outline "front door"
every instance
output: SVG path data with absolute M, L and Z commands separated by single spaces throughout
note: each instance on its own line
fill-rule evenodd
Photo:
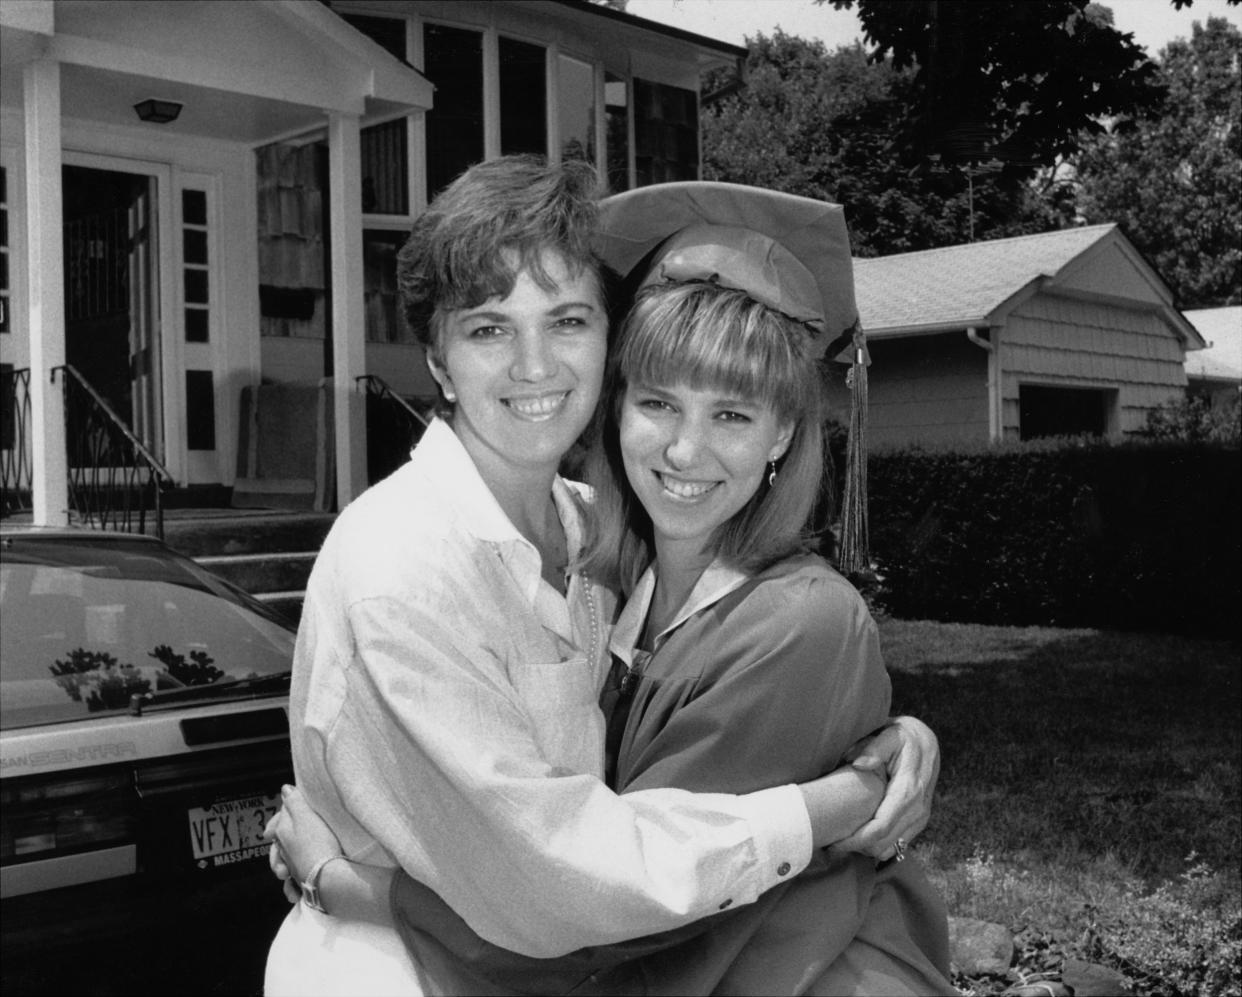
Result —
M 163 443 L 160 380 L 157 242 L 155 233 L 156 177 L 145 174 L 67 165 L 63 166 L 66 358 L 156 458 L 163 458 Z

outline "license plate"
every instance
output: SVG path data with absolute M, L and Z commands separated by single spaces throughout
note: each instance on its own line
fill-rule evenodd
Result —
M 280 808 L 279 796 L 274 795 L 260 795 L 218 801 L 208 808 L 189 808 L 188 821 L 193 858 L 200 869 L 224 866 L 266 855 L 269 847 L 262 839 L 262 832 L 267 822 Z

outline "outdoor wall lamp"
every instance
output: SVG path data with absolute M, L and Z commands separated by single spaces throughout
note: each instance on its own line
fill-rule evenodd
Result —
M 160 124 L 169 123 L 177 119 L 184 105 L 178 101 L 149 98 L 133 105 L 140 120 L 147 122 Z

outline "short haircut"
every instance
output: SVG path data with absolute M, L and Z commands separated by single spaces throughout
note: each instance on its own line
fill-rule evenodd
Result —
M 554 284 L 540 261 L 544 251 L 556 251 L 575 275 L 585 270 L 599 277 L 599 268 L 591 243 L 598 221 L 599 180 L 593 166 L 574 159 L 553 167 L 540 157 L 525 155 L 501 157 L 471 166 L 438 195 L 413 225 L 409 238 L 398 254 L 397 275 L 403 312 L 415 336 L 433 359 L 439 359 L 439 319 L 444 311 L 477 306 L 493 296 L 505 297 L 511 292 L 519 273 L 529 272 L 542 289 L 551 290 Z
M 825 476 L 825 378 L 821 364 L 810 356 L 810 338 L 803 326 L 739 291 L 708 283 L 655 284 L 642 290 L 620 330 L 605 376 L 604 394 L 593 427 L 585 474 L 595 493 L 591 538 L 580 566 L 595 578 L 628 593 L 655 555 L 651 522 L 626 479 L 620 448 L 620 420 L 625 391 L 630 384 L 683 385 L 696 389 L 715 388 L 769 405 L 781 422 L 794 424 L 794 434 L 772 487 L 763 482 L 749 502 L 713 534 L 708 544 L 712 554 L 740 570 L 755 572 L 810 547 L 813 513 L 826 511 L 830 488 Z

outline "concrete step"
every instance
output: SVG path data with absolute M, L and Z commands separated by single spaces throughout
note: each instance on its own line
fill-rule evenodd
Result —
M 195 557 L 196 562 L 252 594 L 260 594 L 304 591 L 306 582 L 316 556 L 315 552 L 273 552 L 265 553 L 210 555 Z
M 306 581 L 318 551 L 335 518 L 335 514 L 271 510 L 221 509 L 179 509 L 168 512 L 165 521 L 165 541 L 192 557 L 199 563 L 270 605 L 296 624 L 300 618 Z
M 269 511 L 219 510 L 172 510 L 165 516 L 165 542 L 192 557 L 283 552 L 317 552 L 336 515 L 328 513 L 285 513 Z

